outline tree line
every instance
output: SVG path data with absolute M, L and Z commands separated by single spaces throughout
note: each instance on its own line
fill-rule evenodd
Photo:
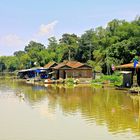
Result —
M 129 22 L 128 21 L 115 19 L 109 22 L 106 27 L 99 27 L 85 31 L 80 37 L 75 34 L 70 34 L 66 33 L 62 35 L 61 39 L 58 40 L 54 37 L 49 38 L 47 47 L 40 43 L 34 41 L 30 41 L 28 45 L 24 47 L 24 51 L 18 51 L 14 52 L 13 56 L 0 56 L 0 71 L 7 71 L 12 72 L 16 70 L 25 69 L 40 66 L 42 67 L 50 61 L 62 62 L 64 60 L 76 60 L 81 62 L 86 63 L 93 67 L 93 70 L 102 72 L 106 74 L 110 74 L 112 65 L 117 65 L 121 64 L 128 63 L 136 56 L 140 56 L 140 16 L 137 16 L 133 21 Z

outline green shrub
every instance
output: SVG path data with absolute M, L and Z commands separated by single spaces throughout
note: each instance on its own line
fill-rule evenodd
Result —
M 99 79 L 94 79 L 90 82 L 93 83 L 103 83 L 103 79 L 101 78 Z
M 69 85 L 73 85 L 74 83 L 74 79 L 72 78 L 67 78 L 65 81 L 66 84 Z
M 115 85 L 121 85 L 122 83 L 122 76 L 120 74 L 116 73 L 117 74 L 109 75 L 103 75 L 99 78 L 101 79 L 96 79 L 92 80 L 92 83 L 103 83 L 107 82 L 112 83 Z

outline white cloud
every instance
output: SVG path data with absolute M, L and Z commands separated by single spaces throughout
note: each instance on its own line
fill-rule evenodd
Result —
M 58 22 L 56 19 L 55 21 L 54 21 L 50 23 L 45 25 L 46 24 L 41 24 L 39 30 L 38 35 L 41 36 L 45 36 L 51 33 Z
M 55 21 L 54 21 L 50 23 L 45 25 L 45 24 L 40 25 L 38 32 L 34 34 L 27 38 L 22 38 L 19 36 L 15 34 L 9 34 L 1 36 L 0 37 L 0 48 L 4 55 L 7 54 L 5 55 L 9 54 L 8 55 L 14 52 L 19 50 L 23 50 L 25 46 L 26 45 L 32 40 L 38 42 L 42 42 L 43 44 L 46 43 L 46 36 L 49 37 L 51 35 L 52 36 L 54 28 L 58 22 L 56 19 Z
M 23 44 L 23 40 L 18 36 L 15 34 L 11 34 L 1 37 L 0 38 L 0 45 L 3 46 L 14 47 L 15 45 L 15 47 L 19 46 Z
M 6 35 L 0 36 L 0 51 L 2 54 L 0 55 L 12 55 L 13 53 L 13 52 L 21 50 L 23 50 L 25 45 L 25 40 L 21 39 L 18 35 L 14 34 L 8 34 Z

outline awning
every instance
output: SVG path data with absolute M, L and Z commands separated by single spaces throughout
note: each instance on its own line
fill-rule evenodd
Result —
M 120 71 L 121 74 L 126 74 L 133 73 L 131 71 Z
M 134 70 L 134 63 L 127 63 L 129 64 L 118 65 L 120 66 L 115 66 L 116 69 L 122 69 L 133 68 Z M 139 62 L 136 66 L 136 68 L 140 68 L 140 64 Z
M 47 74 L 54 74 L 56 72 L 54 71 L 50 72 Z
M 18 71 L 19 72 L 26 72 L 33 71 L 37 72 L 37 73 L 46 71 L 48 69 L 44 68 L 40 67 L 42 68 L 37 68 L 25 69 Z

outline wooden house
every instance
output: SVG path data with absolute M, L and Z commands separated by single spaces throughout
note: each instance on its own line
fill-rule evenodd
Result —
M 89 66 L 85 64 L 75 61 L 65 61 L 61 63 L 60 63 L 54 67 L 53 68 L 53 69 L 55 73 L 55 77 L 56 79 L 63 78 L 61 79 L 72 78 L 92 78 L 92 67 Z

